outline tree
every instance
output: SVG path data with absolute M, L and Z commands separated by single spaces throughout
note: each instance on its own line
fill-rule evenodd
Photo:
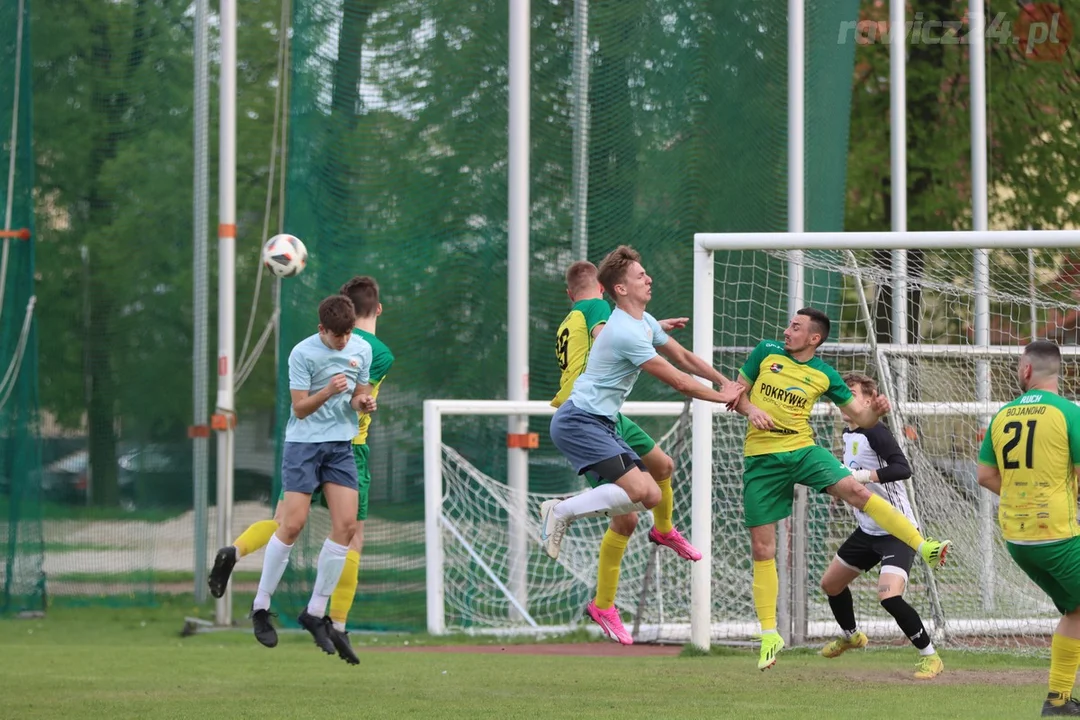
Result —
M 67 426 L 78 427 L 85 408 L 95 504 L 116 503 L 118 441 L 183 441 L 191 410 L 191 342 L 192 30 L 187 3 L 176 0 L 111 3 L 45 1 L 35 4 L 33 23 L 35 113 L 34 137 L 38 160 L 36 194 L 40 221 L 41 329 L 46 351 L 41 353 L 42 405 Z M 241 37 L 238 209 L 241 227 L 254 228 L 264 200 L 270 113 L 275 42 L 260 42 L 277 6 L 258 2 L 245 4 Z M 252 258 L 239 252 L 239 299 L 250 289 Z

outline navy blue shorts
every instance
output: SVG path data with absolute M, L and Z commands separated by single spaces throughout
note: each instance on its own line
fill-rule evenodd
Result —
M 358 485 L 358 476 L 351 441 L 334 441 L 317 443 L 295 442 L 284 442 L 282 461 L 282 491 L 311 494 L 325 483 L 334 483 L 357 491 Z
M 577 473 L 582 474 L 596 464 L 625 454 L 640 468 L 644 470 L 645 466 L 641 459 L 617 433 L 615 423 L 606 417 L 595 415 L 579 409 L 572 402 L 568 401 L 560 406 L 550 422 L 550 435 L 555 445 L 571 464 Z

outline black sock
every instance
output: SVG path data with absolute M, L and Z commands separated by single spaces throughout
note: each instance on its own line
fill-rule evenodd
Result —
M 930 644 L 931 640 L 917 611 L 913 608 L 900 596 L 894 596 L 881 600 L 882 607 L 893 616 L 902 631 L 917 649 L 925 649 Z
M 857 625 L 855 619 L 852 595 L 846 586 L 840 594 L 828 596 L 829 605 L 838 624 L 849 635 L 855 632 Z

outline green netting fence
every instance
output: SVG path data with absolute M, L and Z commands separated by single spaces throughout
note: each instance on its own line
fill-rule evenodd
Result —
M 34 158 L 31 143 L 31 110 L 32 102 L 29 9 L 14 2 L 0 4 L 0 138 L 0 166 L 3 231 L 28 229 L 28 238 L 0 238 L 0 276 L 3 289 L 0 293 L 0 467 L 0 614 L 43 611 L 45 604 L 44 548 L 41 518 L 41 448 L 37 441 L 38 413 L 38 362 L 34 296 L 34 259 L 37 242 L 33 210 Z
M 204 526 L 194 513 L 190 425 L 208 422 L 192 416 L 192 363 L 214 369 L 215 357 L 192 359 L 192 333 L 203 325 L 215 339 L 216 292 L 206 319 L 192 312 L 193 18 L 188 0 L 26 0 L 13 225 L 33 228 L 32 242 L 11 242 L 0 328 L 0 370 L 13 358 L 28 298 L 37 292 L 37 315 L 10 399 L 0 407 L 4 610 L 40 609 L 46 603 L 144 604 L 194 591 L 196 535 L 216 549 L 214 457 L 208 483 L 211 508 Z M 271 515 L 287 386 L 274 361 L 316 326 L 315 304 L 354 274 L 372 274 L 381 282 L 384 308 L 377 331 L 397 355 L 370 436 L 373 491 L 353 625 L 366 628 L 424 627 L 421 401 L 430 397 L 501 398 L 506 390 L 507 103 L 508 9 L 505 1 L 295 0 L 291 6 L 287 123 L 286 202 L 281 208 L 270 163 L 278 76 L 281 3 L 244 3 L 239 7 L 237 348 L 249 323 L 256 337 L 272 313 L 268 282 L 251 310 L 264 224 L 301 236 L 312 253 L 305 274 L 282 283 L 281 335 L 238 390 L 234 532 Z M 786 19 L 784 7 L 746 0 L 627 0 L 588 7 L 588 92 L 574 68 L 575 3 L 532 1 L 530 347 L 531 398 L 548 399 L 556 389 L 553 333 L 566 309 L 561 275 L 583 238 L 594 262 L 621 242 L 638 247 L 655 282 L 657 316 L 691 314 L 691 236 L 695 231 L 782 230 L 786 227 Z M 836 42 L 836 26 L 857 16 L 857 0 L 807 7 L 807 228 L 837 231 L 841 226 L 854 45 Z M 444 427 L 444 440 L 492 477 L 505 477 L 504 420 L 461 417 Z M 760 268 L 728 297 L 731 340 L 782 324 L 781 302 L 758 303 L 782 274 Z M 318 509 L 276 603 L 285 619 L 306 599 L 326 518 Z M 0 137 L 6 137 L 14 95 L 14 52 L 19 0 L 0 0 L 5 39 L 0 54 Z M 530 457 L 530 487 L 544 492 L 568 487 L 572 478 L 546 441 Z M 238 565 L 236 614 L 240 617 L 258 576 L 261 553 Z M 837 293 L 826 273 L 807 285 L 821 291 L 810 300 L 835 307 Z M 671 394 L 644 378 L 634 399 L 669 399 Z M 210 198 L 217 197 L 216 132 L 211 132 Z M 575 142 L 587 160 L 585 177 L 575 175 Z M 575 134 L 574 116 L 585 102 L 585 136 Z M 576 240 L 574 217 L 581 196 L 588 200 Z M 211 91 L 213 128 L 218 113 L 216 81 Z M 204 224 L 213 238 L 214 202 Z
M 423 627 L 423 500 L 421 403 L 424 398 L 502 398 L 506 397 L 508 9 L 505 1 L 428 3 L 327 0 L 296 3 L 293 24 L 287 227 L 306 241 L 311 255 L 305 275 L 283 284 L 281 354 L 314 329 L 316 303 L 354 274 L 372 274 L 382 285 L 384 311 L 377 330 L 398 358 L 383 387 L 370 445 L 374 468 L 368 548 L 364 554 L 355 620 L 362 627 Z M 697 231 L 786 230 L 787 31 L 786 6 L 746 1 L 702 2 L 626 1 L 590 4 L 587 110 L 587 254 L 595 263 L 621 242 L 636 246 L 655 282 L 651 311 L 659 317 L 691 314 L 692 234 Z M 567 309 L 562 276 L 574 253 L 574 215 L 580 180 L 574 177 L 574 101 L 581 86 L 574 68 L 575 3 L 533 1 L 531 68 L 530 397 L 548 399 L 558 383 L 553 334 Z M 837 44 L 834 28 L 857 15 L 857 2 L 812 4 L 807 10 L 807 230 L 841 230 L 854 45 Z M 719 299 L 739 321 L 725 330 L 734 344 L 746 345 L 746 334 L 772 333 L 786 323 L 777 273 L 761 267 Z M 444 424 L 444 441 L 487 474 L 505 478 L 505 420 L 457 416 Z M 302 542 L 279 603 L 293 615 L 307 598 L 326 524 L 316 524 Z M 573 478 L 547 441 L 545 422 L 534 418 L 532 429 L 541 431 L 541 449 L 530 454 L 530 490 L 555 492 L 570 488 Z M 840 288 L 824 274 L 806 283 L 819 291 L 809 301 L 836 310 Z M 671 399 L 672 393 L 643 378 L 634 399 Z M 285 369 L 278 377 L 279 397 L 286 397 Z

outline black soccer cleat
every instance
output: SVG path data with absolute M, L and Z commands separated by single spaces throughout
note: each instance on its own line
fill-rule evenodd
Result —
M 340 631 L 333 627 L 332 623 L 327 622 L 327 627 L 329 636 L 340 658 L 349 664 L 356 665 L 360 663 L 359 659 L 351 645 L 349 640 L 347 631 Z
M 329 626 L 329 622 L 328 618 L 318 618 L 308 612 L 306 608 L 297 618 L 299 624 L 311 634 L 316 645 L 324 652 L 331 655 L 336 653 L 335 645 L 330 638 L 328 630 Z
M 1074 698 L 1064 696 L 1060 693 L 1053 692 L 1049 694 L 1042 707 L 1041 716 L 1045 717 L 1052 716 L 1075 716 L 1080 717 L 1080 701 Z M 1055 704 L 1055 702 L 1062 704 Z
M 233 569 L 237 561 L 237 549 L 233 546 L 228 546 L 218 550 L 209 576 L 208 583 L 211 595 L 216 598 L 221 598 L 229 581 Z
M 271 616 L 276 617 L 276 614 L 272 614 L 263 608 L 258 610 L 253 610 L 250 616 L 252 621 L 255 638 L 263 645 L 269 648 L 275 647 L 278 642 L 278 637 L 275 629 L 269 620 Z

